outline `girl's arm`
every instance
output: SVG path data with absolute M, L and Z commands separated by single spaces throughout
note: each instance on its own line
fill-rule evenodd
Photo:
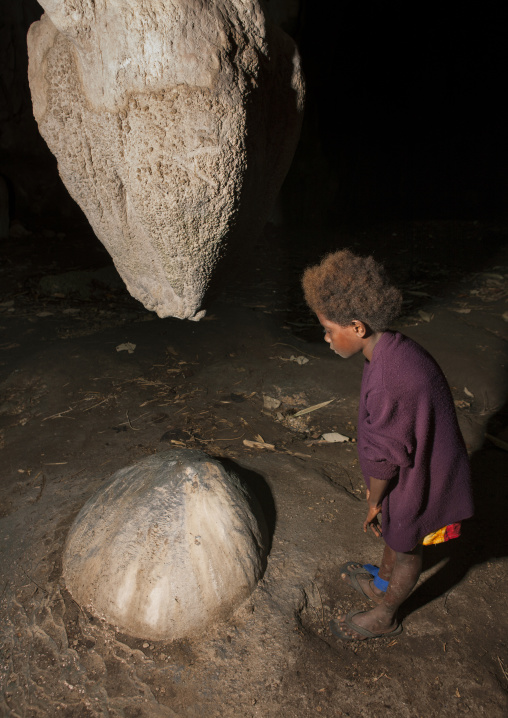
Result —
M 363 525 L 364 532 L 366 532 L 369 526 L 377 537 L 382 536 L 382 530 L 377 518 L 382 509 L 382 500 L 388 488 L 389 480 L 382 480 L 371 477 L 369 477 L 370 489 L 367 489 L 368 512 L 367 517 Z

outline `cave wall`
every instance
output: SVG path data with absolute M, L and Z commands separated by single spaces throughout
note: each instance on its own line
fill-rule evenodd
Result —
M 282 191 L 285 222 L 333 224 L 343 219 L 387 217 L 484 218 L 506 216 L 508 184 L 507 114 L 504 99 L 504 68 L 507 64 L 504 6 L 490 0 L 473 9 L 433 2 L 415 8 L 401 2 L 355 2 L 335 0 L 315 5 L 306 0 L 266 0 L 268 11 L 298 43 L 307 80 L 306 115 L 301 142 Z M 38 19 L 43 11 L 35 0 L 23 0 L 18 3 L 4 3 L 0 23 L 0 173 L 15 186 L 16 213 L 24 215 L 80 213 L 59 180 L 55 163 L 38 133 L 30 105 L 27 77 L 26 33 L 31 22 Z
M 504 69 L 508 64 L 503 4 L 489 0 L 476 9 L 433 1 L 416 6 L 411 3 L 344 0 L 326 4 L 326 12 L 319 12 L 306 0 L 297 36 L 308 86 L 306 124 L 292 176 L 303 176 L 304 184 L 291 183 L 291 201 L 306 219 L 324 217 L 330 225 L 347 218 L 361 219 L 390 218 L 473 218 L 506 217 L 508 189 L 508 145 L 506 139 L 507 111 L 504 96 Z
M 39 133 L 33 114 L 32 105 L 28 83 L 27 31 L 31 24 L 40 18 L 43 10 L 35 0 L 22 0 L 18 2 L 4 2 L 0 16 L 0 176 L 7 189 L 6 204 L 2 202 L 2 216 L 10 221 L 22 222 L 28 225 L 45 215 L 52 220 L 56 216 L 68 216 L 79 212 L 63 186 L 58 174 L 55 160 Z

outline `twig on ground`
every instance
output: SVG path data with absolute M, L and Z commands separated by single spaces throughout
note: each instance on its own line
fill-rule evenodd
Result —
M 85 409 L 83 409 L 83 412 L 86 412 L 99 406 L 107 401 L 110 397 L 109 396 L 107 397 L 101 401 Z
M 204 443 L 208 443 L 212 442 L 212 443 L 221 441 L 232 441 L 240 439 L 244 436 L 244 432 L 243 434 L 237 437 L 217 439 L 216 438 L 212 439 L 196 439 L 199 441 Z
M 42 477 L 42 481 L 39 492 L 33 503 L 37 502 L 41 499 L 43 491 L 45 487 L 46 479 L 45 475 L 43 473 Z M 42 472 L 39 472 L 34 479 L 34 482 L 40 476 Z
M 63 411 L 62 411 L 48 417 L 46 417 L 41 421 L 51 420 L 49 419 L 59 418 L 64 414 L 69 413 L 67 412 L 73 411 L 73 407 L 72 407 L 67 410 Z M 72 417 L 67 417 L 70 418 L 74 418 Z
M 392 679 L 385 673 L 381 673 L 380 675 L 372 679 L 374 681 L 372 682 L 377 682 L 380 678 L 384 677 L 390 680 Z
M 308 407 L 299 411 L 292 415 L 292 417 L 298 417 L 315 411 L 326 406 L 332 402 L 334 401 L 334 399 L 330 399 L 330 400 Z
M 486 433 L 485 438 L 486 438 L 492 442 L 495 446 L 506 451 L 508 451 L 508 442 L 502 440 L 496 437 Z
M 148 412 L 146 412 L 142 414 L 138 417 L 135 419 L 131 420 L 130 421 L 128 409 L 126 412 L 127 421 L 117 425 L 120 426 L 129 425 L 129 426 L 132 430 L 137 431 L 141 430 L 141 429 L 133 427 L 132 425 L 132 421 L 137 421 L 148 414 Z
M 506 670 L 500 657 L 498 656 L 497 658 L 504 676 L 505 679 L 508 683 L 508 675 Z
M 283 451 L 278 453 L 285 453 L 285 454 L 299 458 L 305 458 L 305 459 L 309 458 L 313 458 L 311 455 L 305 454 L 299 452 L 295 452 L 288 450 Z
M 446 605 L 448 598 L 451 594 L 453 590 L 453 588 L 447 592 L 446 593 L 444 597 L 443 609 L 446 611 Z
M 275 450 L 275 446 L 269 443 L 244 439 L 243 443 L 246 447 L 250 448 L 267 449 L 273 451 Z

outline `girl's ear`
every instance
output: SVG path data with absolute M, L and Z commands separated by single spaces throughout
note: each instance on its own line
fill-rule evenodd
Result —
M 353 328 L 355 332 L 356 335 L 361 338 L 365 337 L 367 333 L 367 329 L 365 324 L 362 321 L 358 320 L 353 320 L 352 322 Z

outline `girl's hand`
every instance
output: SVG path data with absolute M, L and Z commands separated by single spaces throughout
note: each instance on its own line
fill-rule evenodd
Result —
M 376 537 L 382 537 L 382 530 L 377 517 L 381 512 L 381 505 L 373 506 L 369 505 L 367 517 L 363 525 L 364 532 L 367 532 L 367 528 L 370 527 Z M 367 488 L 366 493 L 367 502 L 370 498 L 370 492 Z
M 382 537 L 382 530 L 377 517 L 381 512 L 381 507 L 369 507 L 367 517 L 363 525 L 364 532 L 367 532 L 367 528 L 370 527 L 376 537 Z

